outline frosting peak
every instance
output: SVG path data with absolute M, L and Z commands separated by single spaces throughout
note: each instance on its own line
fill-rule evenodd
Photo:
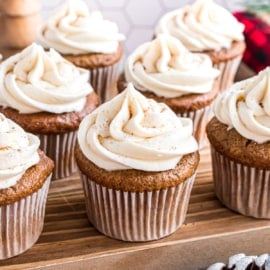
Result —
M 244 30 L 244 25 L 238 22 L 236 18 L 231 13 L 221 6 L 216 4 L 213 0 L 198 0 L 192 5 L 188 5 L 180 9 L 175 10 L 168 13 L 163 16 L 158 23 L 156 29 L 156 34 L 163 33 L 168 33 L 180 40 L 190 51 L 220 50 L 222 48 L 230 48 L 233 41 L 240 41 L 244 40 L 243 32 Z
M 133 83 L 135 87 L 142 91 L 152 91 L 158 96 L 162 96 L 170 98 L 177 97 L 184 95 L 196 93 L 206 93 L 212 90 L 212 86 L 215 79 L 220 73 L 217 69 L 213 68 L 211 60 L 207 55 L 191 53 L 184 47 L 180 41 L 175 38 L 165 34 L 159 34 L 157 38 L 138 47 L 127 59 L 125 69 L 125 76 L 127 81 Z
M 89 83 L 89 71 L 76 67 L 62 57 L 55 51 L 51 49 L 47 52 L 40 46 L 36 44 L 32 44 L 21 52 L 7 59 L 0 64 L 0 105 L 11 107 L 22 113 L 34 113 L 44 111 L 55 113 L 61 113 L 65 112 L 78 111 L 82 110 L 86 101 L 86 96 L 93 91 Z
M 151 99 L 147 99 L 129 84 L 126 90 L 108 102 L 103 104 L 85 118 L 81 123 L 78 133 L 78 141 L 81 149 L 85 156 L 99 167 L 109 171 L 113 170 L 130 169 L 135 169 L 147 171 L 162 171 L 172 169 L 177 165 L 183 155 L 194 152 L 198 149 L 197 143 L 192 135 L 192 121 L 187 118 L 179 118 L 175 114 L 168 106 L 162 103 L 158 103 Z
M 117 25 L 110 21 L 103 19 L 102 14 L 98 11 L 94 11 L 90 12 L 86 4 L 81 0 L 68 0 L 65 5 L 40 28 L 37 35 L 38 41 L 40 44 L 47 48 L 51 47 L 63 54 L 72 54 L 74 55 L 92 53 L 112 53 L 116 52 L 120 41 L 124 40 L 124 35 L 120 34 Z
M 258 143 L 263 143 L 270 140 L 270 69 L 268 66 L 265 70 L 261 71 L 258 75 L 235 84 L 227 91 L 221 94 L 214 103 L 214 111 L 216 116 L 219 121 L 229 126 L 229 128 L 235 128 L 239 134 L 246 138 L 254 141 Z
M 16 184 L 28 168 L 39 162 L 39 156 L 37 151 L 39 146 L 39 141 L 38 137 L 26 132 L 18 125 L 14 122 L 7 118 L 2 114 L 0 114 L 0 189 L 8 188 Z

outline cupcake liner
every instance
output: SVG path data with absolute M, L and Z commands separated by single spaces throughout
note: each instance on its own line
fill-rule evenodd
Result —
M 179 228 L 183 223 L 185 219 L 191 191 L 195 178 L 195 174 L 184 182 L 176 186 L 171 188 L 148 192 L 127 192 L 109 189 L 94 182 L 85 175 L 81 173 L 81 177 L 83 184 L 85 196 L 87 214 L 90 221 L 100 232 L 110 237 L 126 241 L 147 241 L 156 240 L 171 234 Z
M 197 139 L 199 146 L 200 150 L 201 149 L 204 147 L 206 139 L 206 126 L 212 114 L 212 106 L 210 105 L 207 106 L 201 109 L 194 111 L 188 111 L 184 113 L 178 114 L 179 117 L 186 117 L 192 119 L 193 123 L 193 134 L 196 139 Z
M 219 78 L 218 77 L 219 87 L 220 91 L 223 91 L 230 87 L 234 82 L 235 76 L 239 67 L 240 63 L 242 59 L 242 55 L 228 61 L 224 61 L 214 65 L 214 67 L 220 70 L 221 72 Z
M 220 201 L 229 208 L 244 215 L 253 217 L 270 219 L 270 171 L 246 166 L 236 162 L 222 155 L 211 146 L 212 161 L 213 163 L 213 176 L 216 194 Z
M 98 94 L 101 104 L 113 98 L 118 93 L 117 89 L 116 84 L 118 77 L 119 62 L 115 64 L 107 67 L 96 68 L 94 69 L 90 69 L 90 82 L 93 87 L 94 91 Z
M 11 204 L 7 205 L 0 206 L 0 260 L 6 259 L 18 255 L 22 253 L 33 246 L 38 239 L 42 231 L 44 222 L 45 208 L 50 182 L 51 176 L 49 176 L 44 183 L 42 187 L 31 195 L 24 198 Z
M 55 167 L 52 176 L 52 180 L 68 177 L 73 173 L 77 171 L 77 167 L 74 155 L 75 146 L 77 138 L 77 131 L 72 131 L 67 133 L 57 134 L 37 134 L 40 139 L 40 147 L 46 154 L 49 157 L 55 162 Z

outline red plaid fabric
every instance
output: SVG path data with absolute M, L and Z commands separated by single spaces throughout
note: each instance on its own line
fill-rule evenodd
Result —
M 270 26 L 260 18 L 254 14 L 250 12 L 244 11 L 246 12 L 238 12 L 234 13 L 235 17 L 242 23 L 245 25 L 245 29 L 244 33 L 247 47 L 243 57 L 243 61 L 252 69 L 256 72 L 258 72 L 263 69 L 267 66 L 270 66 Z

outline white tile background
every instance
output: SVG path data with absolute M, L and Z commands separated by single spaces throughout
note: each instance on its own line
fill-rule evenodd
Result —
M 140 44 L 151 39 L 153 32 L 154 26 L 159 18 L 166 12 L 180 7 L 188 3 L 191 3 L 195 0 L 84 0 L 88 5 L 90 9 L 96 9 L 101 10 L 105 18 L 109 19 L 117 23 L 121 32 L 126 35 L 126 41 L 124 42 L 125 54 L 127 55 L 131 52 Z M 53 11 L 57 7 L 62 4 L 66 0 L 40 0 L 42 4 L 42 14 L 45 20 Z M 241 9 L 243 0 L 215 0 L 215 1 L 231 11 Z

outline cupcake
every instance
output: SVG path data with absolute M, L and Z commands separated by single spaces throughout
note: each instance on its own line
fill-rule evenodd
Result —
M 37 41 L 46 48 L 54 48 L 66 58 L 78 67 L 89 69 L 91 74 L 90 78 L 92 86 L 98 94 L 101 102 L 111 99 L 116 93 L 116 83 L 118 75 L 118 68 L 123 52 L 121 42 L 125 37 L 119 33 L 117 25 L 110 21 L 103 19 L 102 14 L 98 11 L 89 11 L 87 6 L 82 0 L 68 0 L 64 6 L 41 27 L 37 34 Z
M 246 256 L 245 254 L 241 253 L 237 254 L 230 257 L 227 265 L 223 263 L 216 263 L 207 268 L 207 270 L 270 270 L 270 256 L 267 254 L 263 254 L 259 256 Z
M 270 115 L 270 111 L 269 107 L 270 101 L 270 68 L 266 68 L 256 76 L 233 85 L 230 89 L 219 96 L 214 103 L 214 109 L 215 117 L 211 120 L 207 126 L 207 135 L 211 145 L 213 176 L 216 194 L 220 201 L 229 208 L 244 215 L 260 218 L 270 218 Z
M 89 83 L 89 71 L 84 69 L 78 68 L 63 58 L 57 52 L 52 49 L 46 53 L 40 45 L 33 44 L 21 52 L 3 61 L 0 66 L 0 112 L 20 125 L 23 129 L 36 135 L 41 139 L 40 147 L 49 157 L 55 161 L 55 168 L 53 174 L 52 179 L 56 179 L 68 176 L 77 170 L 74 156 L 74 151 L 78 127 L 83 117 L 97 107 L 98 103 L 98 98 Z
M 159 34 L 157 38 L 149 42 L 143 44 L 136 48 L 126 60 L 124 74 L 119 80 L 118 87 L 120 91 L 126 88 L 128 82 L 132 82 L 136 89 L 142 92 L 146 97 L 155 99 L 156 101 L 166 103 L 179 117 L 189 117 L 193 120 L 194 126 L 194 135 L 202 147 L 205 137 L 205 128 L 210 117 L 211 109 L 211 104 L 219 92 L 216 78 L 219 76 L 219 70 L 213 68 L 211 60 L 207 55 L 191 53 L 184 47 L 180 41 L 173 37 L 165 34 Z
M 210 56 L 214 64 L 221 72 L 219 83 L 220 90 L 226 89 L 233 83 L 235 75 L 243 55 L 245 48 L 245 44 L 243 32 L 244 30 L 244 25 L 238 22 L 234 16 L 228 11 L 211 0 L 197 0 L 194 4 L 185 6 L 184 7 L 165 14 L 158 22 L 155 30 L 155 34 L 164 33 L 170 34 L 180 40 L 189 51 L 196 52 L 205 53 Z
M 46 156 L 43 152 L 39 150 L 39 140 L 37 136 L 25 132 L 22 128 L 2 114 L 0 114 L 0 217 L 0 229 L 1 233 L 0 238 L 0 260 L 6 259 L 17 255 L 27 250 L 38 240 L 43 228 L 46 201 L 49 187 L 51 174 L 54 166 L 53 161 Z
M 83 120 L 78 130 L 78 144 L 75 151 L 76 158 L 84 188 L 86 207 L 89 220 L 99 231 L 110 237 L 126 241 L 147 241 L 159 239 L 172 233 L 180 227 L 184 222 L 199 159 L 197 142 L 192 135 L 192 122 L 189 118 L 178 118 L 169 107 L 162 103 L 158 103 L 151 99 L 147 99 L 129 84 L 126 90 L 108 102 L 103 104 Z

